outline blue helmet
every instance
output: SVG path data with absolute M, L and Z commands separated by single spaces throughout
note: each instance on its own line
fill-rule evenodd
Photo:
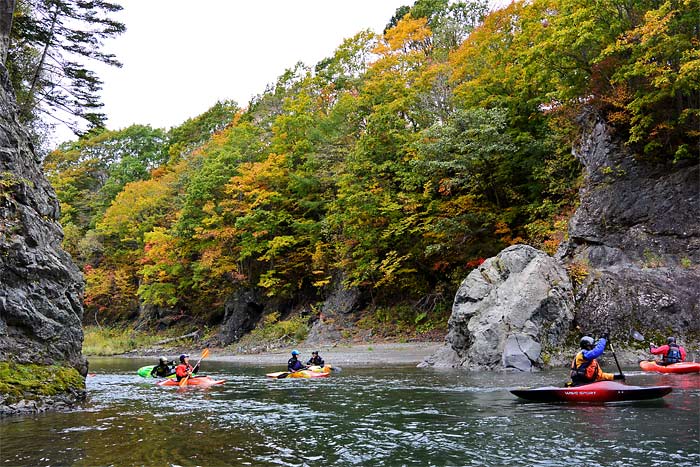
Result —
M 187 354 L 181 354 L 179 358 L 181 362 L 184 362 L 185 358 L 189 358 L 189 355 Z
M 300 355 L 300 353 L 297 349 L 293 349 L 295 350 L 292 350 L 291 354 L 294 356 L 296 355 Z

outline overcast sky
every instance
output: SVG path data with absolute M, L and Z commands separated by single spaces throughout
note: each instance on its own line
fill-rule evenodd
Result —
M 104 43 L 104 51 L 114 53 L 123 64 L 123 68 L 92 66 L 104 82 L 102 96 L 108 129 L 119 129 L 138 123 L 168 129 L 204 112 L 219 100 L 231 99 L 244 107 L 253 96 L 263 92 L 267 84 L 275 82 L 279 75 L 299 61 L 311 66 L 333 53 L 343 40 L 365 29 L 381 32 L 399 6 L 414 4 L 411 0 L 114 0 L 125 8 L 114 17 L 127 25 L 126 33 Z M 64 129 L 58 129 L 57 140 L 75 139 Z

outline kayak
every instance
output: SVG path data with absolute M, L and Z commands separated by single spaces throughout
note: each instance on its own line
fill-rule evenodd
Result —
M 150 366 L 145 366 L 138 369 L 137 372 L 138 375 L 145 378 L 151 377 L 151 372 L 155 365 L 148 365 Z M 175 377 L 174 373 L 173 375 L 168 376 L 168 378 L 173 378 Z M 157 376 L 152 376 L 155 377 Z
M 332 365 L 326 365 L 322 367 L 320 366 L 311 366 L 307 369 L 313 372 L 317 372 L 330 373 L 332 369 Z
M 658 365 L 657 362 L 652 360 L 653 361 L 641 361 L 639 364 L 642 370 L 651 372 L 683 374 L 684 373 L 693 373 L 700 372 L 700 363 L 692 362 L 683 362 L 666 365 Z
M 330 369 L 327 371 L 320 371 L 302 370 L 295 372 L 278 372 L 270 373 L 266 374 L 266 377 L 271 378 L 313 378 L 328 377 L 330 374 Z
M 210 377 L 206 376 L 199 376 L 195 377 L 189 377 L 185 385 L 188 386 L 208 386 L 224 384 L 225 380 L 216 380 Z M 174 379 L 165 379 L 155 383 L 159 386 L 179 386 L 179 382 Z
M 580 386 L 570 387 L 557 387 L 525 388 L 509 391 L 516 396 L 527 400 L 541 402 L 582 402 L 586 403 L 595 402 L 629 401 L 653 399 L 663 397 L 672 391 L 671 386 L 658 386 L 644 387 L 628 385 L 613 381 L 601 381 Z

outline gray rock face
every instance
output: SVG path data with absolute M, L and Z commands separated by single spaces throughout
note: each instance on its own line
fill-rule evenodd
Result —
M 585 280 L 577 292 L 576 322 L 583 331 L 590 333 L 608 329 L 615 334 L 628 336 L 631 327 L 639 330 L 685 335 L 700 332 L 700 167 L 697 163 L 662 164 L 638 160 L 631 156 L 603 122 L 590 118 L 584 122 L 585 136 L 575 153 L 586 167 L 586 183 L 580 194 L 581 204 L 569 224 L 569 242 L 561 247 L 558 255 L 564 262 L 577 264 L 588 272 Z
M 225 314 L 223 322 L 216 343 L 223 345 L 227 345 L 238 340 L 246 333 L 254 329 L 263 314 L 265 307 L 264 301 L 252 290 L 241 290 L 228 298 L 224 306 Z
M 333 281 L 333 286 L 327 297 L 324 301 L 321 307 L 321 314 L 319 318 L 313 325 L 306 339 L 307 343 L 316 345 L 337 343 L 342 337 L 342 332 L 341 330 L 351 326 L 352 316 L 350 316 L 353 312 L 361 308 L 362 302 L 362 295 L 360 291 L 357 287 L 347 287 L 343 285 L 343 277 L 340 273 Z
M 567 332 L 573 319 L 573 300 L 572 287 L 565 270 L 557 261 L 540 251 L 525 245 L 515 245 L 504 250 L 496 256 L 487 260 L 464 280 L 456 294 L 446 340 L 447 347 L 424 363 L 440 367 L 464 366 L 473 369 L 489 369 L 501 367 L 530 371 L 541 365 L 541 353 L 542 343 L 557 344 Z
M 61 247 L 62 229 L 58 223 L 59 207 L 55 194 L 42 172 L 28 138 L 17 121 L 15 103 L 5 68 L 0 66 L 0 361 L 48 364 L 66 362 L 85 375 L 87 371 L 87 363 L 81 353 L 83 335 L 81 325 L 83 280 L 80 271 Z

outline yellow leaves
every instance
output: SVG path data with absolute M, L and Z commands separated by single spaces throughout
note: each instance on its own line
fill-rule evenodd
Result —
M 397 25 L 386 32 L 382 41 L 377 44 L 373 52 L 377 54 L 385 56 L 399 53 L 404 54 L 408 54 L 414 51 L 419 51 L 425 54 L 429 54 L 432 47 L 432 32 L 427 24 L 427 18 L 412 19 L 409 13 Z

